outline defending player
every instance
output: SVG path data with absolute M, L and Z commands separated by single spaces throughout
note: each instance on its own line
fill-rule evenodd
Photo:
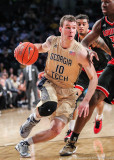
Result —
M 100 43 L 98 43 L 98 40 L 96 41 L 90 46 L 93 51 L 97 52 L 99 59 L 99 61 L 98 62 L 94 56 L 93 60 L 93 64 L 97 73 L 98 78 L 99 77 L 103 71 L 107 64 L 108 60 L 105 53 L 106 52 L 110 54 L 110 50 L 109 49 L 106 45 L 104 41 L 100 39 Z M 81 42 L 86 35 L 90 32 L 92 31 L 88 29 L 89 27 L 89 17 L 87 15 L 83 14 L 80 14 L 76 16 L 76 27 L 77 31 L 75 40 L 76 39 L 79 42 Z M 77 98 L 81 95 L 83 91 L 87 89 L 89 82 L 89 80 L 86 73 L 85 72 L 83 68 L 82 71 L 79 77 L 75 87 L 77 88 Z M 99 103 L 100 104 L 96 106 L 97 108 L 97 115 L 95 119 L 94 132 L 95 134 L 99 133 L 102 128 L 103 109 L 103 107 L 104 103 L 103 101 Z M 68 129 L 67 134 L 64 139 L 65 142 L 70 138 L 74 128 L 76 116 L 76 114 L 77 108 L 74 112 L 73 117 L 73 121 L 72 119 L 69 123 L 69 131 Z
M 76 149 L 75 143 L 78 139 L 80 133 L 85 125 L 91 117 L 96 105 L 97 105 L 102 101 L 104 100 L 112 104 L 114 104 L 114 0 L 101 0 L 101 6 L 104 17 L 96 22 L 91 32 L 82 40 L 82 44 L 86 47 L 90 46 L 94 40 L 95 41 L 100 35 L 104 40 L 105 42 L 108 46 L 111 51 L 111 57 L 112 57 L 111 61 L 108 62 L 108 64 L 103 72 L 99 78 L 98 83 L 97 89 L 96 90 L 90 101 L 89 105 L 87 108 L 83 106 L 80 105 L 78 109 L 79 109 L 79 115 L 76 122 L 74 129 L 74 132 L 73 132 L 69 142 L 66 145 L 60 152 L 60 155 L 70 155 L 74 153 Z M 89 113 L 88 116 L 85 116 L 88 111 L 89 109 Z

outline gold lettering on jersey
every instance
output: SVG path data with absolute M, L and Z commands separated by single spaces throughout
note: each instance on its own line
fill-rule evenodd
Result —
M 60 62 L 69 66 L 73 65 L 72 64 L 72 60 L 57 54 L 51 53 L 50 60 L 54 60 Z
M 52 78 L 57 80 L 68 81 L 68 76 L 66 77 L 57 73 L 52 71 Z

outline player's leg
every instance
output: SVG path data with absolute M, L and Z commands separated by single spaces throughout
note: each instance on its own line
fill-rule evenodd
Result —
M 41 92 L 41 99 L 36 108 L 35 113 L 31 114 L 27 119 L 23 125 L 21 126 L 20 131 L 20 135 L 24 138 L 26 138 L 30 133 L 33 127 L 38 123 L 39 123 L 41 118 L 47 116 L 49 116 L 56 110 L 57 106 L 57 101 L 58 101 L 57 99 L 56 92 L 54 88 L 51 84 L 52 83 L 48 83 L 46 80 L 42 87 Z
M 48 130 L 41 132 L 32 137 L 20 142 L 20 143 L 16 145 L 16 149 L 20 152 L 21 156 L 25 157 L 29 157 L 30 155 L 28 151 L 28 149 L 29 145 L 34 143 L 43 142 L 51 139 L 55 137 L 60 133 L 63 128 L 68 122 L 72 116 L 72 110 L 71 106 L 74 106 L 76 99 L 76 93 L 75 89 L 60 89 L 58 86 L 56 89 L 56 93 L 58 94 L 53 94 L 52 96 L 56 97 L 54 96 L 59 94 L 60 98 L 58 101 L 58 105 L 56 113 L 55 111 L 52 116 L 55 115 L 54 120 L 53 122 L 52 120 L 52 127 Z M 51 92 L 50 92 L 51 94 L 53 93 Z
M 79 98 L 85 88 L 86 89 L 88 86 L 89 80 L 85 72 L 82 70 L 82 71 L 77 82 L 75 87 L 76 91 L 76 100 Z M 75 107 L 75 108 L 73 112 L 73 118 L 74 119 L 70 120 L 69 124 L 69 128 L 65 137 L 64 138 L 64 142 L 67 142 L 68 138 L 69 140 L 71 136 L 74 128 L 76 118 L 77 108 L 77 101 Z
M 62 130 L 65 126 L 65 125 L 64 121 L 60 119 L 62 117 L 59 117 L 59 120 L 56 116 L 53 121 L 51 123 L 51 128 L 46 131 L 43 131 L 39 133 L 34 136 L 33 137 L 33 143 L 35 144 L 36 143 L 48 141 L 54 138 L 59 134 L 60 134 Z
M 67 142 L 68 138 L 69 140 L 71 136 L 74 129 L 76 116 L 77 111 L 77 107 L 76 107 L 73 112 L 73 119 L 71 120 L 70 121 L 68 126 L 69 128 L 67 132 L 65 137 L 64 138 L 64 142 Z
M 73 116 L 72 120 L 70 120 L 68 128 L 69 126 L 69 128 L 67 132 L 65 138 L 64 136 L 64 141 L 67 142 L 68 138 L 69 140 L 71 136 L 74 129 L 76 117 L 77 111 L 77 101 L 75 107 L 73 111 Z M 82 93 L 82 91 L 80 89 L 76 88 L 76 92 L 77 92 L 76 94 L 76 98 L 77 100 Z
M 101 101 L 97 106 L 97 115 L 95 119 L 94 132 L 96 134 L 100 132 L 102 128 L 102 123 L 103 113 L 104 101 Z
M 71 111 L 70 108 L 70 103 L 69 105 L 70 101 L 69 103 L 64 103 L 64 101 L 63 99 L 60 103 L 62 105 L 58 106 L 57 111 L 59 108 L 59 111 L 54 112 L 52 116 L 51 117 L 52 121 L 51 122 L 51 128 L 45 131 L 43 131 L 39 133 L 32 137 L 26 139 L 23 141 L 19 141 L 21 142 L 17 144 L 15 148 L 19 152 L 22 157 L 30 157 L 29 148 L 30 145 L 33 144 L 50 140 L 57 136 L 68 122 L 70 116 L 68 118 L 65 116 L 66 115 L 71 115 L 72 112 L 71 112 L 68 114 L 68 111 Z M 64 114 L 65 112 L 65 114 L 64 116 L 63 112 Z M 58 115 L 58 116 L 56 115 L 57 113 Z M 54 118 L 52 117 L 55 116 Z M 57 103 L 59 104 L 59 102 Z
M 77 142 L 79 134 L 80 134 L 85 125 L 88 121 L 90 119 L 96 105 L 97 106 L 101 101 L 106 100 L 104 101 L 108 100 L 108 102 L 113 103 L 114 91 L 114 74 L 113 69 L 114 71 L 114 66 L 112 65 L 108 65 L 103 72 L 101 76 L 100 76 L 98 80 L 98 84 L 97 89 L 91 99 L 89 105 L 89 114 L 88 116 L 84 118 L 83 115 L 80 117 L 78 115 L 78 117 L 75 124 L 74 130 L 70 139 L 70 140 L 66 146 L 61 150 L 60 155 L 69 155 L 73 154 L 73 153 L 75 149 L 75 147 L 73 147 L 75 143 L 76 142 Z
M 96 90 L 90 101 L 89 106 L 89 114 L 85 119 L 82 115 L 82 117 L 78 117 L 74 130 L 76 133 L 80 133 L 83 128 L 87 122 L 90 118 L 92 114 L 95 107 L 96 106 L 102 102 L 104 100 L 108 99 L 110 103 L 113 99 L 114 95 L 114 71 L 113 73 L 114 66 L 110 65 L 108 65 L 105 69 L 101 75 L 98 80 L 98 85 Z
M 59 134 L 60 134 L 62 130 L 66 124 L 64 121 L 65 120 L 61 118 L 63 117 L 56 117 L 52 120 L 50 129 L 43 131 L 40 132 L 29 138 L 24 139 L 26 140 L 21 141 L 17 144 L 15 148 L 16 148 L 17 152 L 18 150 L 20 154 L 22 157 L 29 157 L 31 156 L 29 152 L 29 147 L 31 144 L 35 144 L 40 142 L 44 142 L 50 140 L 54 138 Z
M 103 112 L 104 102 L 102 101 L 96 106 L 97 112 L 97 114 L 95 118 L 94 132 L 96 134 L 100 132 L 102 128 L 102 124 Z M 96 71 L 98 78 L 100 77 L 103 71 L 104 70 L 100 70 Z
M 60 150 L 60 155 L 63 156 L 67 156 L 72 154 L 76 151 L 75 142 L 77 142 L 78 138 L 79 135 L 82 130 L 87 122 L 88 122 L 91 117 L 92 114 L 94 110 L 96 105 L 105 98 L 104 92 L 103 94 L 101 91 L 96 91 L 92 98 L 90 102 L 89 113 L 89 115 L 88 116 L 84 118 L 83 115 L 81 117 L 77 116 L 79 117 L 77 118 L 73 133 L 72 134 L 70 140 L 66 145 L 67 146 L 62 147 L 64 148 Z

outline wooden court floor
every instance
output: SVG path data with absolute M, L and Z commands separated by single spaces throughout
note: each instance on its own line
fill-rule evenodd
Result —
M 23 159 L 32 160 L 114 160 L 114 106 L 109 105 L 105 104 L 104 108 L 103 127 L 100 133 L 96 135 L 93 132 L 94 121 L 95 121 L 96 110 L 95 110 L 91 119 L 87 124 L 83 130 L 78 141 L 77 146 L 77 150 L 75 154 L 71 156 L 65 157 L 60 157 L 59 154 L 59 150 L 64 146 L 64 142 L 63 139 L 68 128 L 68 126 L 65 127 L 60 135 L 59 135 L 54 139 L 48 142 L 31 145 L 30 149 L 32 156 L 31 158 L 21 158 L 19 154 L 15 149 L 15 145 L 21 140 L 21 138 L 19 134 L 19 130 L 20 126 L 26 119 L 34 110 L 29 111 L 25 108 L 19 109 L 12 109 L 3 111 L 0 115 L 0 160 L 25 160 Z M 30 135 L 32 135 L 39 131 L 44 130 L 49 128 L 50 124 L 49 120 L 47 118 L 43 118 L 39 124 L 33 129 Z

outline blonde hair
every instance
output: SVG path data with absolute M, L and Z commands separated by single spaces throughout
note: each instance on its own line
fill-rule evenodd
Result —
M 64 27 L 63 26 L 64 21 L 76 22 L 76 18 L 72 15 L 64 15 L 60 20 L 60 27 Z

